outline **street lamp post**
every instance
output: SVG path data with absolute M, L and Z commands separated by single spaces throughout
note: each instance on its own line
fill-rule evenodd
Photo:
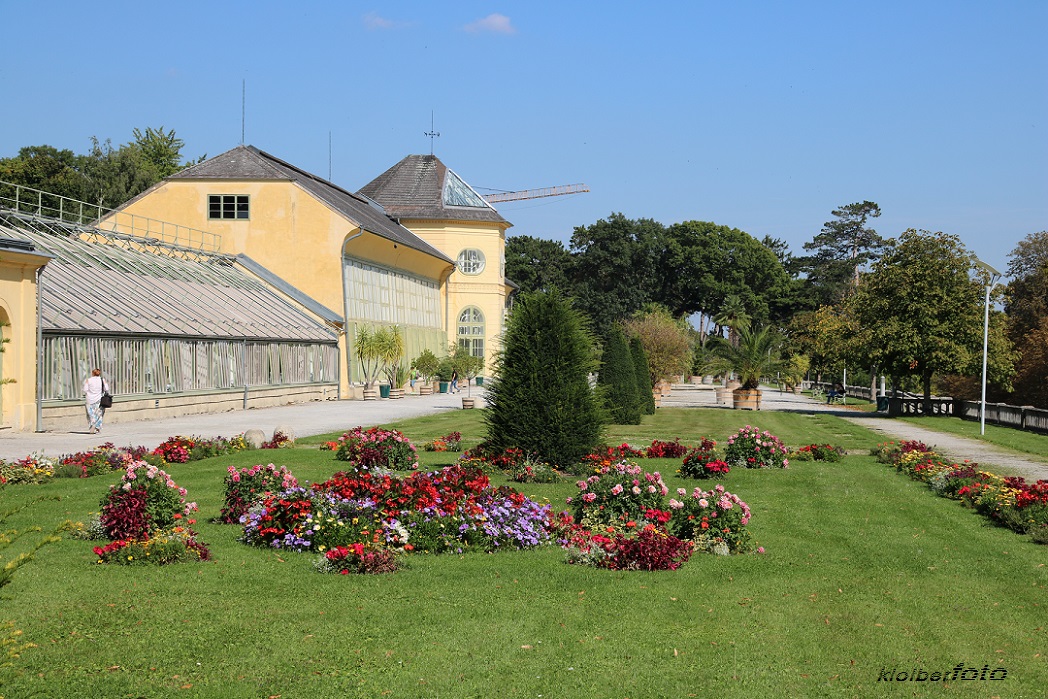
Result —
M 990 295 L 993 288 L 1001 280 L 1002 274 L 990 265 L 976 258 L 976 265 L 985 271 L 990 275 L 985 290 L 984 323 L 983 352 L 980 422 L 980 434 L 985 435 L 986 389 L 987 381 L 988 337 L 988 326 Z

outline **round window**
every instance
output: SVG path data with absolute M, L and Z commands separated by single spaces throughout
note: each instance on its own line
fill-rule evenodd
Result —
M 474 275 L 481 273 L 484 269 L 485 265 L 485 258 L 482 252 L 477 249 L 463 249 L 460 253 L 457 259 L 457 267 L 463 274 Z

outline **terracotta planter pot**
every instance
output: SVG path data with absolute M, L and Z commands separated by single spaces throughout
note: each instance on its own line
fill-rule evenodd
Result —
M 463 409 L 471 409 L 475 408 L 475 403 L 476 399 L 469 397 L 462 397 L 462 405 Z
M 715 388 L 716 399 L 715 399 L 717 404 L 724 405 L 728 404 L 730 393 L 731 395 L 731 389 L 721 386 Z
M 762 393 L 759 389 L 743 389 L 739 388 L 734 390 L 732 393 L 734 409 L 741 410 L 760 410 L 760 405 Z
M 702 381 L 702 377 L 700 376 L 691 376 L 690 379 L 690 383 L 694 385 L 699 385 Z
M 405 390 L 402 388 L 395 388 L 390 390 L 389 397 L 391 399 L 400 399 L 404 398 L 405 394 Z
M 425 384 L 421 384 L 419 387 L 419 395 L 432 395 L 433 391 L 433 386 Z
M 366 387 L 363 391 L 363 400 L 377 400 L 379 397 L 379 393 L 377 388 L 373 387 L 368 388 Z

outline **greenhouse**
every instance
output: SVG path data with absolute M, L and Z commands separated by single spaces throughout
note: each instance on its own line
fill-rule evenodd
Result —
M 50 259 L 36 271 L 37 312 L 36 372 L 38 425 L 46 429 L 82 419 L 81 385 L 92 368 L 100 367 L 121 407 L 113 417 L 126 420 L 163 415 L 160 410 L 171 409 L 180 414 L 338 397 L 338 339 L 342 317 L 274 277 L 244 255 L 228 255 L 147 238 L 105 231 L 100 228 L 0 207 L 0 260 L 30 253 Z M 4 305 L 18 305 L 4 293 Z

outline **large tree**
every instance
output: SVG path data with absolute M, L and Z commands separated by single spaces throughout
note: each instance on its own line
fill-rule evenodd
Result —
M 667 228 L 667 246 L 660 277 L 662 281 L 661 300 L 675 316 L 688 316 L 699 312 L 705 319 L 719 312 L 730 295 L 738 296 L 748 316 L 757 324 L 779 319 L 790 295 L 790 279 L 777 254 L 780 250 L 773 250 L 742 230 L 702 221 L 686 221 Z
M 627 317 L 657 297 L 664 273 L 661 267 L 662 250 L 665 246 L 665 230 L 662 224 L 650 219 L 630 220 L 619 212 L 588 226 L 575 227 L 570 246 L 574 256 L 571 290 L 578 306 L 593 320 L 595 332 L 602 336 L 608 332 L 612 324 Z
M 878 259 L 886 241 L 872 228 L 867 226 L 868 219 L 879 217 L 881 213 L 879 205 L 869 200 L 846 205 L 832 211 L 833 219 L 824 223 L 822 230 L 811 242 L 804 244 L 804 249 L 813 253 L 797 261 L 799 269 L 807 275 L 807 293 L 814 298 L 815 306 L 836 303 L 853 287 L 858 285 L 860 271 L 868 265 Z
M 184 162 L 181 153 L 184 144 L 173 131 L 162 128 L 134 129 L 135 140 L 114 149 L 110 141 L 91 138 L 92 146 L 86 154 L 79 154 L 45 145 L 23 147 L 16 156 L 0 159 L 0 180 L 93 204 L 107 209 L 119 206 L 157 182 L 200 160 Z M 39 196 L 45 214 L 57 216 L 60 205 L 56 197 Z M 62 212 L 68 213 L 68 205 L 61 205 Z
M 946 373 L 973 374 L 981 369 L 984 282 L 971 276 L 976 270 L 973 257 L 956 236 L 911 229 L 902 234 L 862 280 L 850 303 L 863 340 L 863 353 L 870 364 L 879 366 L 893 377 L 915 376 L 920 378 L 926 400 L 930 399 L 932 376 Z M 1006 385 L 1013 371 L 1010 354 L 991 353 L 990 378 Z
M 506 267 L 506 277 L 518 285 L 521 293 L 550 290 L 556 287 L 564 291 L 569 291 L 569 275 L 573 263 L 571 255 L 560 241 L 547 240 L 524 235 L 507 237 L 505 249 Z
M 1005 308 L 1008 316 L 1008 335 L 1022 356 L 1018 361 L 1013 401 L 1048 408 L 1048 306 L 1048 230 L 1026 236 L 1011 253 L 1008 271 L 1011 280 L 1007 287 Z

